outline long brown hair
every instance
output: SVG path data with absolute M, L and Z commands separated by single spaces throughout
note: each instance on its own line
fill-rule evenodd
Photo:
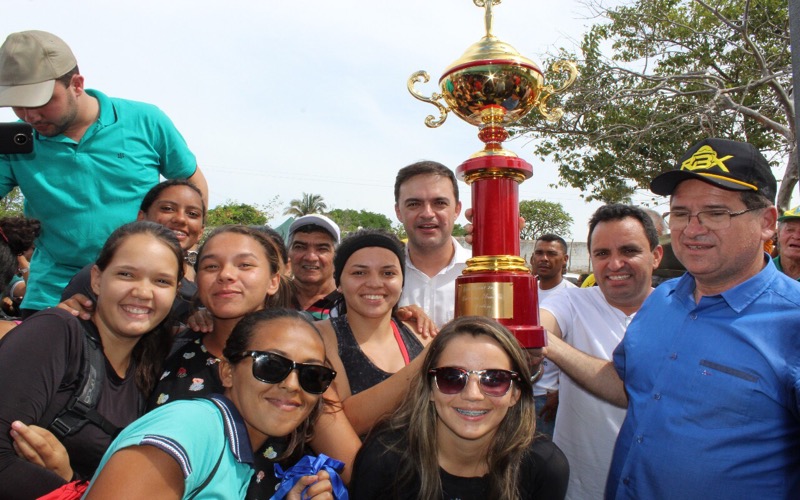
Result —
M 519 373 L 520 379 L 513 382 L 520 395 L 518 402 L 510 408 L 497 430 L 486 457 L 489 471 L 489 498 L 519 500 L 519 476 L 523 456 L 533 442 L 536 415 L 529 369 L 526 355 L 516 339 L 505 327 L 493 320 L 485 317 L 468 316 L 459 318 L 445 325 L 432 342 L 419 372 L 412 381 L 408 397 L 384 428 L 389 431 L 377 436 L 389 451 L 400 456 L 400 466 L 393 491 L 405 491 L 418 477 L 420 485 L 418 498 L 426 500 L 442 497 L 442 488 L 437 455 L 437 424 L 438 418 L 434 404 L 431 400 L 433 385 L 432 376 L 428 375 L 429 370 L 436 368 L 442 352 L 452 342 L 457 342 L 460 337 L 468 335 L 475 337 L 486 336 L 496 341 L 503 349 L 510 359 L 513 371 Z
M 171 346 L 172 338 L 171 328 L 172 324 L 171 310 L 164 319 L 152 330 L 141 337 L 133 349 L 132 358 L 135 365 L 135 379 L 137 387 L 143 394 L 147 395 L 152 391 L 161 373 L 162 366 Z M 172 231 L 157 223 L 146 221 L 138 221 L 123 225 L 114 231 L 109 237 L 100 251 L 95 264 L 101 271 L 105 270 L 112 260 L 117 251 L 129 236 L 139 234 L 148 234 L 158 239 L 172 251 L 176 257 L 177 273 L 177 280 L 179 284 L 184 275 L 183 260 L 183 252 L 177 239 Z M 97 297 L 99 306 L 101 298 Z

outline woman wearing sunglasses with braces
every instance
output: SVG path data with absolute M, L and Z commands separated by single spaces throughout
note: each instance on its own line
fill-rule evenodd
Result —
M 408 397 L 397 412 L 369 436 L 356 459 L 351 486 L 351 499 L 487 499 L 563 499 L 566 493 L 569 471 L 565 455 L 546 437 L 535 437 L 535 409 L 527 357 L 512 334 L 503 326 L 491 319 L 480 317 L 463 317 L 446 324 L 430 345 L 417 375 L 412 382 Z
M 251 314 L 240 320 L 227 340 L 219 367 L 225 394 L 175 402 L 152 411 L 129 426 L 118 436 L 104 456 L 85 499 L 119 498 L 122 491 L 126 498 L 244 498 L 253 470 L 251 465 L 254 453 L 271 437 L 289 436 L 285 457 L 311 437 L 316 420 L 326 402 L 321 396 L 337 374 L 326 365 L 325 348 L 319 332 L 310 321 L 294 310 L 274 309 Z M 299 499 L 304 488 L 303 498 L 333 499 L 331 480 L 324 470 L 315 475 L 302 478 L 287 495 L 287 499 Z

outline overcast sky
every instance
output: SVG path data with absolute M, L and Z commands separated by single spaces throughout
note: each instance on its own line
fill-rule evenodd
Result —
M 212 207 L 228 200 L 263 205 L 279 195 L 282 208 L 271 224 L 283 222 L 282 209 L 305 192 L 321 194 L 331 208 L 363 209 L 386 214 L 396 223 L 393 210 L 393 182 L 397 169 L 421 159 L 437 160 L 454 169 L 482 147 L 476 129 L 451 114 L 442 128 L 428 129 L 423 120 L 436 109 L 411 97 L 405 86 L 411 73 L 427 69 L 435 83 L 447 67 L 484 34 L 483 11 L 470 0 L 340 1 L 172 0 L 103 1 L 1 0 L 0 35 L 33 28 L 51 31 L 65 40 L 75 53 L 87 86 L 113 96 L 155 103 L 171 117 L 196 155 L 210 185 Z M 507 0 L 495 8 L 494 34 L 537 63 L 558 46 L 573 47 L 593 21 L 578 0 L 555 1 Z M 587 219 L 599 203 L 585 204 L 577 190 L 549 187 L 558 180 L 555 166 L 540 162 L 523 139 L 506 142 L 506 146 L 534 165 L 534 177 L 520 186 L 520 199 L 544 199 L 562 203 L 575 219 L 571 236 L 577 241 L 585 241 Z M 15 119 L 9 109 L 0 109 L 0 121 Z M 469 187 L 461 183 L 462 199 L 470 206 Z M 417 87 L 428 95 L 437 90 L 431 83 Z

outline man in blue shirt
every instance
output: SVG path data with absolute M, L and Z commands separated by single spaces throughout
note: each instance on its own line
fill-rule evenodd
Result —
M 785 211 L 778 219 L 778 248 L 781 253 L 772 260 L 779 270 L 794 279 L 800 281 L 800 205 L 790 210 Z
M 26 293 L 21 308 L 29 313 L 57 304 L 62 291 L 72 276 L 93 260 L 108 235 L 121 224 L 134 220 L 143 195 L 159 181 L 162 175 L 167 178 L 187 178 L 201 189 L 207 204 L 207 183 L 184 139 L 163 112 L 149 104 L 108 97 L 102 93 L 84 88 L 84 78 L 79 72 L 76 59 L 67 44 L 55 35 L 40 30 L 11 33 L 0 48 L 0 106 L 11 106 L 18 117 L 34 127 L 34 152 L 29 154 L 0 155 L 0 197 L 18 185 L 25 197 L 25 215 L 42 221 L 42 231 L 33 256 Z
M 653 193 L 670 196 L 669 224 L 674 252 L 688 274 L 659 286 L 645 302 L 615 352 L 613 363 L 593 358 L 549 336 L 548 356 L 566 372 L 592 392 L 628 410 L 614 450 L 606 498 L 800 498 L 800 286 L 778 270 L 763 250 L 763 243 L 772 237 L 778 213 L 773 205 L 777 184 L 766 160 L 751 144 L 708 138 L 689 149 L 676 168 L 657 177 L 650 183 Z

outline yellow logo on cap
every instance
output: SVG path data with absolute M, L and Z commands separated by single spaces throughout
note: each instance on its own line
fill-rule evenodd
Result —
M 705 145 L 700 148 L 689 158 L 682 163 L 681 170 L 705 170 L 717 167 L 724 172 L 729 172 L 728 168 L 725 166 L 724 162 L 734 157 L 730 155 L 720 158 L 718 157 L 716 152 L 709 145 Z

